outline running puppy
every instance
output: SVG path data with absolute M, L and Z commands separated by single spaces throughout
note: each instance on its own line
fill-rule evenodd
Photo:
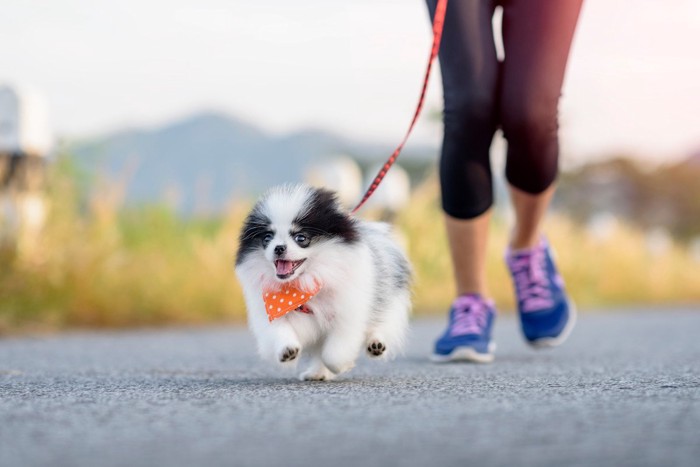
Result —
M 288 364 L 303 356 L 309 362 L 300 375 L 301 380 L 328 380 L 351 369 L 363 349 L 371 357 L 394 355 L 401 350 L 408 325 L 411 273 L 406 256 L 392 239 L 388 225 L 354 219 L 340 206 L 333 192 L 304 185 L 286 185 L 270 189 L 257 203 L 248 216 L 242 229 L 236 263 L 236 273 L 242 285 L 246 301 L 249 326 L 256 338 L 261 357 Z

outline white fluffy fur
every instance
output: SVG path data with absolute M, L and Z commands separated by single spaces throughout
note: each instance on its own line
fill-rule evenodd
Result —
M 391 280 L 407 270 L 407 260 L 391 236 L 389 225 L 358 220 L 359 240 L 349 244 L 338 237 L 324 238 L 312 243 L 308 248 L 300 248 L 288 234 L 294 227 L 292 223 L 299 213 L 309 208 L 309 200 L 314 189 L 302 185 L 279 187 L 268 192 L 259 203 L 259 211 L 270 219 L 275 239 L 265 248 L 261 247 L 247 254 L 235 269 L 243 288 L 247 306 L 249 326 L 256 338 L 259 352 L 262 357 L 280 362 L 284 353 L 297 348 L 306 363 L 300 374 L 302 380 L 328 380 L 352 368 L 361 352 L 373 343 L 381 343 L 387 348 L 382 357 L 396 355 L 402 349 L 407 328 L 410 305 L 410 293 L 408 281 Z M 288 280 L 295 280 L 304 288 L 310 289 L 315 280 L 324 286 L 307 304 L 313 311 L 312 315 L 294 311 L 269 323 L 262 297 L 263 289 L 281 282 L 276 275 L 273 248 L 280 243 L 287 246 L 287 260 L 307 259 Z M 299 359 L 295 359 L 282 365 L 295 365 Z M 378 294 L 382 294 L 384 300 L 379 300 Z

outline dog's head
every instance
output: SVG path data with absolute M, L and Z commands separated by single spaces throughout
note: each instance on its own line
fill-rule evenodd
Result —
M 340 243 L 351 244 L 357 241 L 359 235 L 356 223 L 339 204 L 333 192 L 327 190 L 314 188 L 304 185 L 286 185 L 270 189 L 254 207 L 246 219 L 240 236 L 236 267 L 240 270 L 243 265 L 252 273 L 260 275 L 263 281 L 289 282 L 301 277 L 307 272 L 313 273 L 314 268 L 324 261 L 324 257 L 332 253 L 332 246 Z

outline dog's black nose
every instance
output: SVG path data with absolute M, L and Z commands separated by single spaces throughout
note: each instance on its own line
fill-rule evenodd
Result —
M 274 249 L 274 253 L 278 256 L 280 256 L 284 254 L 286 250 L 286 245 L 276 245 Z

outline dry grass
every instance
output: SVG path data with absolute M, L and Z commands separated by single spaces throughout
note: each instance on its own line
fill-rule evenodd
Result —
M 123 206 L 120 187 L 105 185 L 84 204 L 71 171 L 58 170 L 50 184 L 50 215 L 38 245 L 20 255 L 4 255 L 0 272 L 0 333 L 73 327 L 115 327 L 205 323 L 239 320 L 244 317 L 242 295 L 232 271 L 238 232 L 247 208 L 245 203 L 233 204 L 227 214 L 219 219 L 181 219 L 163 205 L 126 210 Z M 654 256 L 647 252 L 644 235 L 622 225 L 603 240 L 596 240 L 578 226 L 564 219 L 553 217 L 547 222 L 547 232 L 559 255 L 559 264 L 575 299 L 583 307 L 637 303 L 700 302 L 700 277 L 697 264 L 683 248 L 675 244 L 664 255 Z M 398 218 L 398 227 L 406 237 L 416 273 L 415 304 L 418 312 L 444 311 L 453 296 L 451 273 L 441 218 L 436 199 L 437 186 L 431 181 L 414 192 L 411 207 Z M 495 220 L 489 250 L 488 272 L 492 292 L 501 309 L 512 309 L 512 290 L 502 258 L 508 230 L 502 221 Z
M 233 206 L 227 216 L 214 220 L 182 220 L 164 206 L 145 207 L 137 210 L 122 208 L 121 188 L 104 184 L 87 205 L 81 205 L 73 178 L 64 172 L 53 177 L 50 187 L 50 214 L 39 243 L 21 255 L 5 259 L 5 266 L 0 271 L 0 333 L 23 328 L 107 327 L 146 326 L 164 324 L 186 324 L 238 319 L 244 317 L 241 294 L 232 272 L 237 231 L 246 206 Z
M 579 306 L 584 308 L 638 304 L 700 303 L 700 262 L 692 257 L 687 248 L 674 242 L 662 254 L 655 254 L 649 249 L 646 236 L 638 230 L 622 224 L 615 224 L 604 237 L 592 235 L 583 227 L 561 216 L 553 215 L 546 220 L 545 231 L 556 252 L 558 265 L 572 295 Z M 433 180 L 419 188 L 414 195 L 411 209 L 404 212 L 398 223 L 408 236 L 410 255 L 416 271 L 415 305 L 418 310 L 442 312 L 449 304 L 454 294 L 451 270 L 442 219 L 436 198 L 437 186 Z M 491 293 L 500 309 L 511 311 L 514 307 L 513 287 L 504 262 L 504 251 L 508 241 L 509 228 L 504 219 L 495 217 L 492 223 L 488 249 L 487 272 Z

